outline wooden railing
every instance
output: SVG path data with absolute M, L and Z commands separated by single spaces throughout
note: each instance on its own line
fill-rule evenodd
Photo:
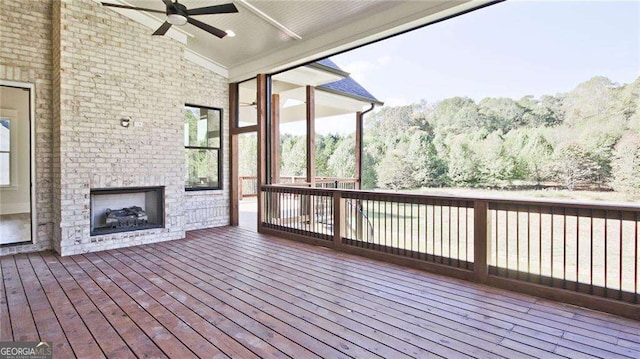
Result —
M 356 189 L 357 179 L 353 178 L 318 177 L 317 176 L 314 186 L 317 188 Z M 239 176 L 239 184 L 238 188 L 239 196 L 239 200 L 248 197 L 256 197 L 258 192 L 257 176 Z M 296 186 L 311 187 L 310 183 L 306 182 L 306 178 L 302 176 L 281 176 L 279 180 L 278 184 L 291 184 Z
M 640 319 L 640 254 L 638 247 L 640 236 L 640 207 L 629 205 L 616 206 L 592 203 L 574 203 L 543 201 L 521 201 L 485 198 L 470 198 L 358 191 L 324 188 L 291 187 L 272 185 L 262 187 L 263 208 L 260 231 L 330 247 L 338 250 L 428 270 L 455 277 L 528 293 Z
M 258 187 L 257 176 L 239 176 L 238 194 L 239 194 L 238 198 L 241 199 L 248 197 L 256 197 L 258 192 Z

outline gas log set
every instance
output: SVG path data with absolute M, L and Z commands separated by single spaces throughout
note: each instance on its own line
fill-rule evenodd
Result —
M 133 227 L 142 226 L 148 224 L 148 217 L 145 211 L 141 207 L 135 206 L 124 208 L 116 210 L 106 209 L 106 223 L 107 227 L 114 229 Z

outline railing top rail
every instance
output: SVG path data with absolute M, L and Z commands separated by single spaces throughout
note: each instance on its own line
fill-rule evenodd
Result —
M 357 179 L 353 178 L 319 178 L 321 179 L 316 179 L 315 183 L 331 183 L 336 181 L 341 182 L 357 182 Z
M 608 211 L 619 211 L 636 212 L 640 213 L 640 204 L 628 203 L 601 202 L 581 201 L 562 201 L 547 199 L 504 198 L 489 196 L 470 196 L 448 195 L 436 195 L 416 193 L 401 193 L 389 191 L 369 191 L 346 189 L 320 188 L 305 188 L 311 191 L 336 191 L 341 192 L 343 197 L 348 198 L 357 199 L 391 197 L 396 198 L 398 201 L 415 202 L 426 199 L 441 201 L 483 201 L 489 203 L 490 208 L 492 205 L 519 206 L 556 207 L 584 209 L 584 208 Z M 292 184 L 277 184 L 275 185 L 264 185 L 263 188 L 300 188 L 297 186 L 293 187 Z

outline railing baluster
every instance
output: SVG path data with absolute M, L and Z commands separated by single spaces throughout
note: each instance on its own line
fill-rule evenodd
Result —
M 604 229 L 604 279 L 605 297 L 608 296 L 608 241 L 608 212 L 606 211 L 605 210 Z
M 404 245 L 403 250 L 404 248 L 404 254 L 406 257 L 407 249 L 407 238 L 406 225 L 407 223 L 406 218 L 407 220 L 406 211 L 406 202 L 403 202 L 403 229 Z
M 540 275 L 540 279 L 539 282 L 542 283 L 542 279 L 543 269 L 542 271 L 543 264 L 542 233 L 542 226 L 543 218 L 542 214 L 541 207 L 538 207 L 538 220 L 539 224 L 538 233 L 538 241 L 539 245 L 538 252 L 539 262 L 539 266 L 538 271 Z M 551 252 L 553 249 L 553 242 L 551 245 Z M 553 260 L 552 256 L 551 258 L 551 262 Z M 552 273 L 551 272 L 550 277 L 552 277 Z M 553 231 L 553 228 L 550 230 Z
M 530 222 L 531 224 L 530 211 L 530 207 L 531 206 L 527 205 L 526 219 L 527 225 L 527 273 L 529 274 L 528 279 L 529 281 L 530 279 L 531 267 L 531 248 L 530 239 L 531 229 Z M 542 273 L 540 270 L 539 272 L 540 276 Z M 539 260 L 541 255 L 539 253 Z
M 566 214 L 566 208 L 567 207 L 563 208 L 563 284 L 563 288 L 566 288 L 566 282 L 567 262 L 566 256 L 567 248 L 567 235 Z
M 390 244 L 387 248 L 391 248 L 391 252 L 394 252 L 393 248 L 398 246 L 393 245 L 394 240 L 394 236 L 393 225 L 394 225 L 393 218 L 394 206 L 393 202 L 389 201 L 387 203 L 389 204 L 390 210 L 385 212 L 387 213 L 387 217 L 388 216 L 390 211 L 390 219 L 388 220 L 390 228 Z
M 505 257 L 505 266 L 507 269 L 507 277 L 509 277 L 510 276 L 509 271 L 510 267 L 509 260 L 509 212 L 508 208 L 505 212 L 505 221 L 506 225 L 505 229 L 506 239 L 505 244 L 506 242 Z
M 444 225 L 444 217 L 443 208 L 442 204 L 439 205 L 440 215 L 440 229 L 439 227 L 440 235 L 440 249 L 439 253 L 440 257 L 440 263 L 443 263 L 443 245 Z
M 622 299 L 623 285 L 623 255 L 624 251 L 623 246 L 623 225 L 624 213 L 620 210 L 620 217 L 619 224 L 620 222 L 619 231 L 619 282 L 618 286 L 619 290 L 619 299 Z
M 589 275 L 590 291 L 592 295 L 593 293 L 593 259 L 594 261 L 593 254 L 594 245 L 593 230 L 593 209 L 591 209 L 590 214 L 590 234 L 589 238 L 590 242 L 590 270 Z
M 469 257 L 468 259 L 470 249 L 469 246 L 469 238 L 468 240 L 469 227 L 468 223 L 469 219 L 468 211 L 468 207 L 464 207 L 465 213 L 465 261 L 469 263 Z
M 446 257 L 448 258 L 448 265 L 451 265 L 452 250 L 451 225 L 451 202 L 449 202 L 448 211 L 448 252 Z
M 501 211 L 496 210 L 496 219 L 495 223 L 496 233 L 496 264 L 497 268 L 499 265 L 499 261 L 502 255 L 502 252 L 504 249 L 500 247 L 500 239 L 498 236 L 499 228 L 499 218 Z M 504 228 L 500 228 L 503 230 L 504 232 Z M 505 269 L 506 267 L 506 262 L 505 264 Z
M 421 251 L 422 236 L 421 233 L 421 224 L 420 226 L 421 220 L 421 214 L 420 212 L 421 208 L 421 204 L 417 204 L 417 233 L 418 231 L 417 238 L 418 239 L 417 248 L 418 256 L 420 257 L 422 252 Z M 424 235 L 425 244 L 425 246 L 427 242 L 426 229 L 425 230 L 425 237 Z M 426 220 L 425 222 L 425 229 L 426 227 Z M 425 252 L 426 254 L 426 250 L 425 248 Z
M 460 239 L 461 235 L 460 230 L 461 232 L 460 223 L 460 206 L 458 205 L 456 206 L 456 210 L 457 216 L 456 214 L 457 230 L 457 237 L 456 235 L 457 242 L 456 255 L 456 259 L 458 259 L 457 263 L 460 263 L 461 256 L 460 251 Z
M 579 265 L 580 243 L 580 220 L 579 213 L 577 213 L 576 216 L 576 264 L 575 273 L 576 277 L 575 281 L 576 289 L 577 291 L 579 287 L 579 271 L 580 263 Z
M 551 263 L 550 261 L 551 277 L 552 278 L 551 282 L 552 286 L 554 283 L 553 278 L 555 277 L 554 266 L 555 261 L 554 252 L 555 243 L 554 238 L 555 227 L 554 224 L 554 209 L 552 206 L 550 215 L 551 217 L 551 234 L 550 232 L 551 240 Z
M 639 224 L 640 220 L 639 211 L 634 214 L 635 225 L 634 242 L 634 254 L 635 252 L 634 261 L 634 291 L 636 300 L 635 301 L 636 303 L 640 303 L 638 299 L 639 295 L 638 296 L 639 291 L 638 284 L 639 286 L 638 269 L 638 264 L 640 255 L 639 248 L 638 244 L 639 244 L 639 236 L 640 231 Z
M 436 209 L 435 204 L 431 206 L 432 210 L 432 217 L 431 215 L 432 221 L 432 250 L 431 254 L 434 255 L 436 254 L 435 246 L 436 238 L 435 225 Z
M 382 244 L 382 239 L 380 235 L 382 228 L 381 214 L 382 215 L 380 208 L 381 205 L 381 201 L 379 199 L 377 202 L 378 212 L 377 210 L 378 224 L 378 239 L 377 244 Z
M 520 215 L 519 206 L 517 206 L 515 211 L 516 219 L 516 270 L 520 273 L 520 257 L 521 259 L 520 252 Z M 519 277 L 519 273 L 518 274 L 518 279 Z

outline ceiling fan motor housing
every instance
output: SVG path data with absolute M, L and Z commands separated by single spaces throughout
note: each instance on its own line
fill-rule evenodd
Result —
M 171 5 L 172 6 L 167 6 L 166 9 L 166 14 L 169 15 L 180 15 L 186 18 L 187 16 L 187 10 L 186 6 L 177 2 L 176 2 Z
M 167 5 L 166 9 L 167 19 L 168 22 L 174 25 L 183 25 L 187 23 L 187 8 L 182 4 L 176 2 L 170 5 Z

